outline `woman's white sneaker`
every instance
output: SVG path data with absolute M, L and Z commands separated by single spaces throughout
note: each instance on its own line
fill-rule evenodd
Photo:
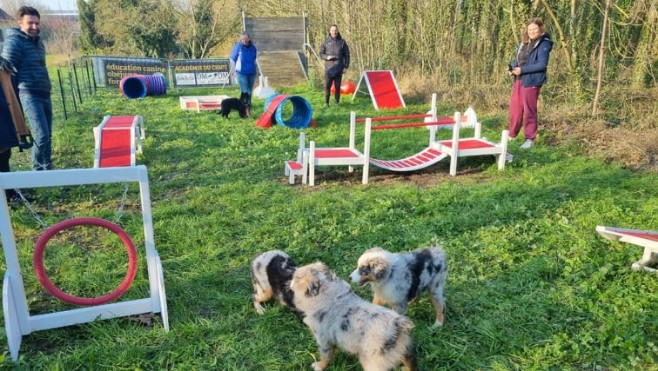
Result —
M 530 139 L 528 139 L 519 147 L 523 149 L 528 149 L 532 147 L 534 145 L 534 141 Z

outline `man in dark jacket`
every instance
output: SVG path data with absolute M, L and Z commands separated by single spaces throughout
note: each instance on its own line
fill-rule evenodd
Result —
M 17 15 L 19 28 L 10 30 L 3 46 L 2 56 L 17 68 L 17 72 L 13 79 L 18 88 L 20 101 L 26 116 L 31 125 L 34 138 L 34 146 L 32 150 L 32 165 L 34 170 L 47 170 L 52 169 L 51 151 L 52 127 L 52 115 L 51 84 L 46 65 L 46 53 L 44 44 L 39 35 L 40 31 L 40 14 L 35 8 L 24 6 L 18 10 Z
M 342 76 L 346 71 L 350 63 L 350 53 L 348 45 L 339 33 L 337 25 L 333 24 L 330 28 L 329 35 L 320 48 L 320 58 L 325 62 L 325 75 L 326 79 L 325 90 L 325 105 L 329 106 L 330 92 L 333 83 L 335 90 L 335 101 L 338 105 L 340 98 L 340 87 L 342 80 Z

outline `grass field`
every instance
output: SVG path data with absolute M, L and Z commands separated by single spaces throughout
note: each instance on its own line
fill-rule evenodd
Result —
M 630 270 L 631 263 L 641 257 L 641 248 L 602 239 L 594 230 L 597 225 L 657 230 L 658 191 L 656 174 L 635 172 L 580 155 L 576 145 L 568 143 L 553 148 L 540 139 L 530 151 L 519 150 L 520 139 L 509 145 L 515 160 L 499 173 L 493 157 L 460 160 L 457 177 L 449 177 L 447 161 L 413 174 L 392 174 L 372 167 L 369 185 L 361 185 L 360 168 L 352 175 L 343 168 L 322 168 L 315 187 L 287 184 L 282 162 L 295 156 L 300 131 L 278 126 L 265 130 L 254 127 L 264 102 L 256 100 L 251 119 L 224 119 L 215 113 L 180 111 L 178 96 L 222 93 L 222 90 L 172 90 L 165 96 L 128 101 L 115 90 L 101 90 L 66 121 L 60 116 L 55 121 L 54 154 L 56 168 L 87 168 L 93 165 L 93 127 L 102 120 L 91 111 L 143 115 L 147 138 L 138 163 L 148 166 L 156 246 L 163 263 L 171 331 L 165 334 L 159 317 L 114 319 L 25 335 L 17 366 L 10 359 L 4 329 L 0 329 L 1 368 L 33 370 L 119 369 L 124 370 L 304 370 L 319 356 L 313 337 L 301 321 L 288 310 L 270 303 L 264 316 L 257 316 L 251 301 L 250 260 L 258 252 L 282 248 L 300 265 L 322 260 L 345 279 L 354 268 L 358 257 L 368 247 L 379 246 L 399 252 L 438 243 L 446 249 L 449 263 L 446 322 L 442 329 L 431 331 L 435 312 L 426 296 L 411 305 L 408 314 L 416 326 L 413 332 L 421 370 L 658 370 L 658 308 L 656 275 Z M 114 289 L 126 272 L 125 253 L 115 241 L 83 228 L 79 235 L 66 235 L 46 255 L 48 273 L 65 291 L 82 296 L 97 296 Z M 96 216 L 112 220 L 122 204 L 122 185 L 31 189 L 33 211 L 48 225 L 76 216 Z M 354 110 L 361 116 L 378 115 L 364 96 L 353 101 L 345 97 L 339 106 L 322 107 L 322 93 L 306 86 L 285 92 L 304 96 L 312 103 L 317 127 L 305 129 L 307 137 L 324 146 L 347 144 L 349 111 Z M 33 314 L 72 308 L 46 294 L 36 279 L 32 265 L 34 242 L 44 230 L 25 205 L 15 205 L 11 212 L 29 304 Z M 388 159 L 405 157 L 427 146 L 427 129 L 419 128 L 373 133 L 372 157 Z M 134 285 L 121 300 L 148 295 L 137 188 L 130 186 L 119 222 L 133 237 L 140 251 L 141 267 Z M 506 121 L 501 117 L 482 117 L 485 136 L 497 141 Z M 360 370 L 356 358 L 339 351 L 329 370 Z M 13 171 L 29 170 L 29 154 L 14 152 Z M 429 110 L 429 97 L 421 102 L 409 102 L 405 113 L 421 113 Z M 358 294 L 370 300 L 370 290 L 353 287 Z M 438 107 L 442 115 L 465 107 Z

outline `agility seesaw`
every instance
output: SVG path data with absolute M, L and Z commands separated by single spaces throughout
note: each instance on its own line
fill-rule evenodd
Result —
M 13 360 L 17 360 L 23 336 L 33 332 L 91 322 L 100 319 L 108 319 L 147 313 L 160 313 L 165 331 L 169 331 L 167 307 L 162 266 L 158 253 L 155 248 L 149 186 L 146 166 L 141 165 L 124 167 L 60 170 L 0 173 L 0 231 L 7 269 L 4 277 L 2 296 L 5 325 L 10 353 Z M 131 285 L 137 265 L 136 256 L 129 236 L 119 227 L 110 222 L 95 218 L 79 218 L 64 220 L 48 228 L 38 240 L 33 259 L 38 280 L 47 291 L 60 300 L 85 307 L 68 310 L 38 314 L 31 314 L 26 294 L 8 205 L 4 189 L 16 189 L 114 183 L 135 182 L 139 183 L 143 230 L 149 285 L 149 296 L 141 299 L 111 302 L 118 299 Z M 82 298 L 67 294 L 60 290 L 48 279 L 43 266 L 43 252 L 49 239 L 59 231 L 81 225 L 89 225 L 105 228 L 116 234 L 122 241 L 128 253 L 129 266 L 125 279 L 117 289 L 108 294 L 95 298 Z
M 633 244 L 644 248 L 643 254 L 641 259 L 633 263 L 631 267 L 635 270 L 644 270 L 650 272 L 658 272 L 658 269 L 652 267 L 658 260 L 658 232 L 652 231 L 633 229 L 618 228 L 605 226 L 597 226 L 596 231 L 602 236 L 607 239 Z

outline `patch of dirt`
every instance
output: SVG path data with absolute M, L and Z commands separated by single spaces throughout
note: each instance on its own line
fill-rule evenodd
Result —
M 641 128 L 633 129 L 623 125 L 614 126 L 603 119 L 570 120 L 563 117 L 548 117 L 542 124 L 541 130 L 547 131 L 545 144 L 558 144 L 566 142 L 576 142 L 583 153 L 593 157 L 600 158 L 609 163 L 617 163 L 629 169 L 637 170 L 654 171 L 658 170 L 658 128 Z

